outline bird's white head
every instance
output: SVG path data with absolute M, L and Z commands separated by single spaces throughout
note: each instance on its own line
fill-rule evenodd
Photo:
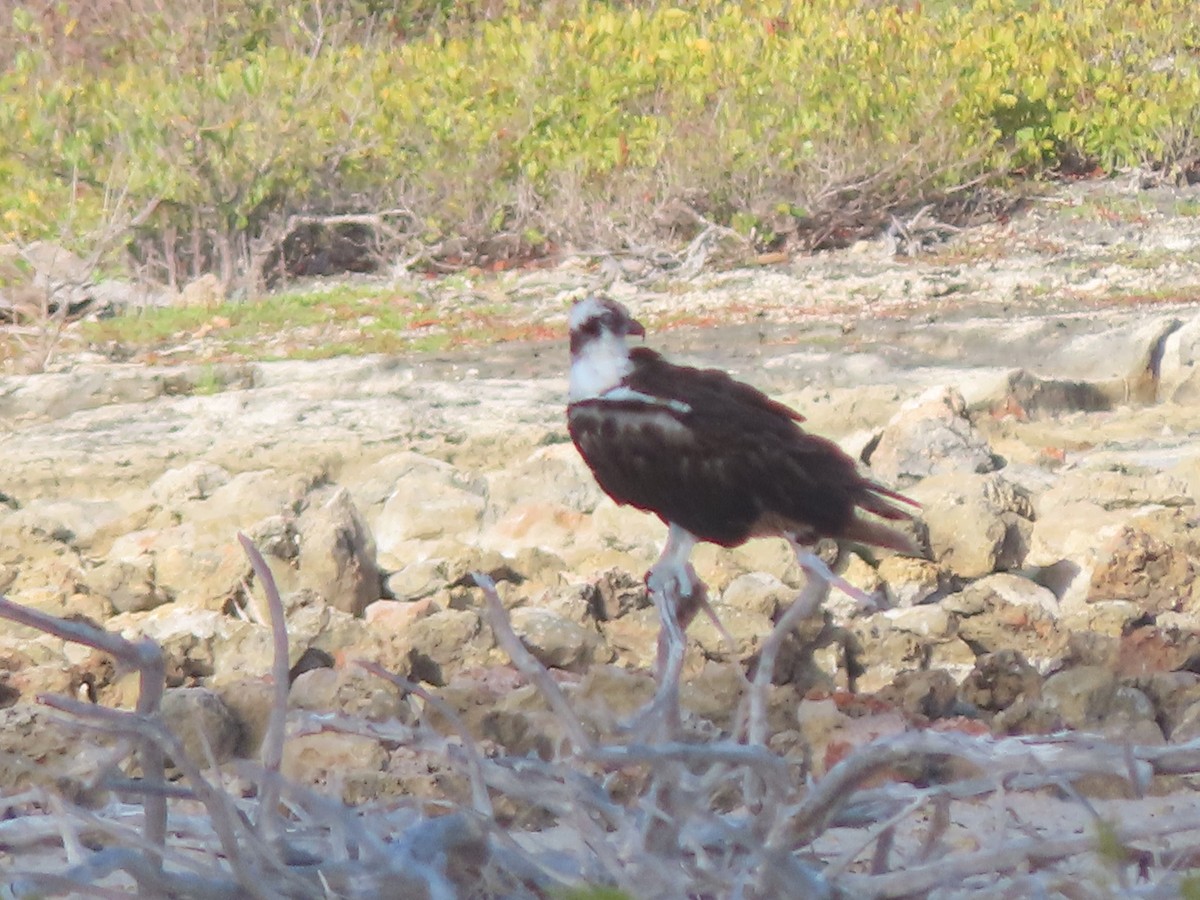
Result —
M 569 315 L 571 362 L 569 400 L 573 402 L 598 397 L 619 384 L 628 375 L 632 368 L 627 341 L 628 335 L 644 336 L 645 329 L 622 304 L 609 298 L 592 295 L 574 304 Z

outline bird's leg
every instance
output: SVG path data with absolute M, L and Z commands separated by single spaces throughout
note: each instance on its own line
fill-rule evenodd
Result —
M 777 658 L 785 641 L 801 622 L 817 614 L 830 589 L 830 584 L 824 578 L 815 577 L 810 574 L 801 593 L 781 615 L 770 633 L 761 643 L 756 669 L 750 689 L 747 694 L 748 710 L 745 717 L 747 742 L 753 744 L 765 744 L 767 737 L 767 715 L 769 696 Z
M 876 608 L 876 598 L 861 590 L 833 572 L 825 562 L 812 552 L 811 548 L 801 543 L 793 536 L 788 535 L 787 539 L 796 556 L 797 562 L 809 579 L 818 578 L 831 587 L 835 587 L 859 603 L 863 609 L 872 610 Z
M 672 524 L 669 528 L 667 541 L 659 558 L 646 574 L 646 586 L 660 616 L 661 626 L 657 648 L 656 674 L 659 682 L 655 697 L 646 712 L 646 722 L 660 718 L 669 730 L 675 728 L 680 722 L 679 687 L 686 644 L 685 631 L 698 609 L 707 604 L 706 591 L 689 560 L 696 538 L 684 529 Z
M 675 596 L 681 598 L 690 596 L 699 582 L 695 572 L 689 562 L 691 553 L 697 540 L 693 535 L 677 525 L 669 525 L 667 541 L 658 559 L 646 574 L 645 581 L 650 594 Z

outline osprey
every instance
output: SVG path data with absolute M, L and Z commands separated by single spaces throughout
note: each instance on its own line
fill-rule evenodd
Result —
M 688 559 L 697 540 L 733 548 L 754 537 L 776 536 L 786 538 L 799 553 L 822 537 L 854 541 L 914 554 L 920 552 L 907 535 L 879 520 L 910 520 L 913 513 L 896 504 L 918 504 L 861 474 L 854 461 L 830 440 L 804 432 L 801 415 L 721 371 L 673 365 L 652 349 L 628 346 L 628 337 L 645 335 L 644 327 L 618 302 L 593 295 L 575 304 L 569 315 L 571 363 L 567 419 L 570 436 L 601 487 L 614 501 L 656 514 L 669 528 L 663 555 L 646 576 L 649 589 L 682 598 L 693 594 L 697 581 Z M 830 579 L 832 574 L 809 553 L 801 563 Z

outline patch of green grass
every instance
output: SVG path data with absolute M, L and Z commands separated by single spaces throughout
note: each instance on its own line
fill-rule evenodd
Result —
M 440 283 L 437 294 L 420 297 L 377 286 L 352 285 L 280 294 L 245 303 L 228 302 L 210 308 L 162 308 L 81 324 L 82 336 L 92 347 L 122 350 L 121 356 L 150 361 L 169 350 L 173 361 L 185 361 L 179 346 L 193 342 L 202 346 L 207 359 L 322 359 L 346 355 L 428 353 L 492 341 L 545 337 L 543 324 L 522 319 L 518 306 L 460 279 L 457 292 Z
M 563 900 L 632 900 L 631 896 L 620 890 L 610 887 L 589 886 L 585 888 L 574 888 L 555 896 Z
M 1153 271 L 1178 260 L 1178 253 L 1165 250 L 1143 250 L 1134 249 L 1119 251 L 1110 257 L 1112 261 L 1130 269 L 1141 271 Z
M 1200 285 L 1182 285 L 1143 291 L 1113 290 L 1105 293 L 1093 301 L 1098 305 L 1107 306 L 1129 307 L 1183 303 L 1193 303 L 1200 299 Z
M 1147 217 L 1149 209 L 1140 198 L 1105 196 L 1086 199 L 1078 205 L 1066 208 L 1066 214 L 1069 219 L 1118 224 L 1132 224 L 1143 222 Z
M 194 384 L 193 391 L 194 395 L 206 396 L 215 394 L 225 390 L 227 385 L 214 365 L 208 364 L 202 368 Z

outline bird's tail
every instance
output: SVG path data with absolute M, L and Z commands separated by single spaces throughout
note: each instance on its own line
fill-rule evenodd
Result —
M 839 537 L 844 539 L 891 550 L 908 555 L 920 557 L 925 553 L 911 536 L 885 523 L 866 519 L 856 516 L 845 530 Z M 909 515 L 888 517 L 910 519 Z
M 895 521 L 909 520 L 913 518 L 913 510 L 901 508 L 891 501 L 898 501 L 915 509 L 920 509 L 920 505 L 917 501 L 872 481 L 866 484 L 866 489 L 857 502 L 860 507 L 880 517 Z
M 914 556 L 922 556 L 923 552 L 910 535 L 889 525 L 856 515 L 843 536 L 849 539 Z M 858 506 L 863 510 L 883 519 L 894 521 L 911 521 L 914 516 L 914 510 L 920 508 L 920 504 L 908 497 L 873 481 L 868 481 L 858 500 Z M 912 508 L 907 510 L 897 503 L 904 504 Z

